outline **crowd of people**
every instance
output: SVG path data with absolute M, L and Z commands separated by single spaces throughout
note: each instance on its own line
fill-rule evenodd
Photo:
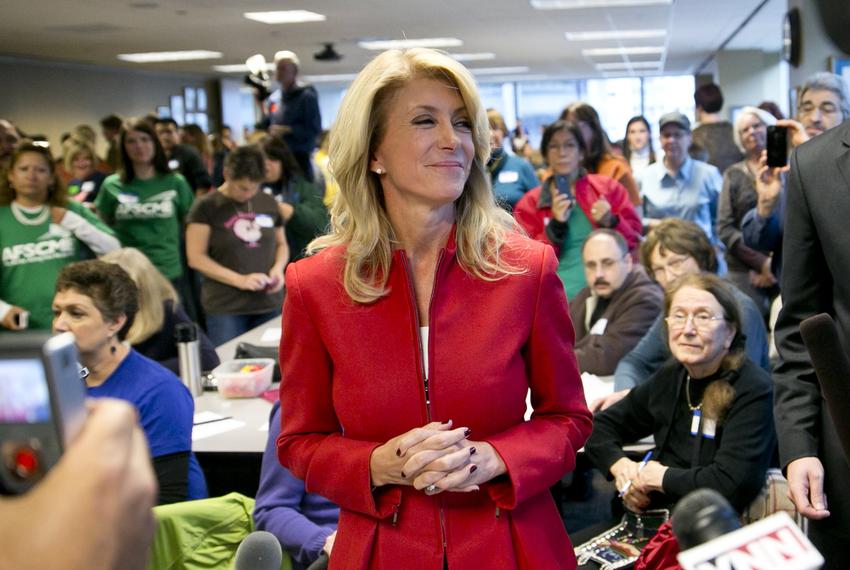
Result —
M 39 137 L 28 137 L 9 120 L 0 120 L 0 326 L 8 330 L 39 329 L 75 332 L 90 396 L 122 398 L 137 407 L 163 503 L 207 496 L 203 474 L 191 450 L 192 397 L 178 379 L 174 330 L 180 322 L 200 324 L 203 369 L 219 364 L 213 348 L 282 314 L 281 407 L 274 410 L 255 515 L 257 526 L 274 532 L 298 565 L 306 566 L 324 551 L 360 567 L 403 567 L 414 558 L 424 567 L 568 567 L 574 555 L 549 490 L 573 470 L 582 445 L 593 467 L 611 482 L 605 495 L 581 499 L 609 502 L 620 488 L 625 509 L 670 508 L 687 493 L 703 486 L 719 490 L 740 511 L 760 492 L 769 466 L 785 467 L 797 510 L 813 520 L 812 537 L 831 563 L 848 526 L 829 526 L 822 486 L 838 499 L 838 521 L 850 516 L 838 477 L 848 468 L 818 446 L 836 439 L 820 421 L 821 403 L 794 323 L 845 298 L 829 289 L 843 266 L 816 248 L 825 246 L 815 225 L 826 205 L 810 203 L 806 189 L 823 183 L 811 153 L 850 115 L 850 98 L 841 77 L 819 72 L 800 87 L 795 117 L 784 119 L 768 101 L 739 109 L 732 122 L 721 120 L 722 92 L 716 84 L 702 85 L 695 91 L 696 123 L 672 108 L 654 126 L 642 115 L 629 120 L 623 141 L 611 141 L 592 105 L 578 101 L 554 110 L 539 147 L 542 169 L 531 163 L 521 128 L 510 131 L 499 111 L 482 107 L 469 71 L 437 51 L 387 51 L 367 65 L 347 91 L 333 129 L 318 150 L 316 91 L 298 82 L 298 56 L 280 51 L 275 59 L 281 92 L 266 102 L 253 144 L 237 146 L 225 126 L 212 138 L 195 126 L 155 117 L 126 120 L 111 114 L 100 123 L 110 150 L 98 158 L 92 127 L 75 127 L 57 154 Z M 773 125 L 789 129 L 791 169 L 766 164 L 766 132 Z M 585 405 L 580 377 L 582 372 L 613 377 L 615 393 Z M 653 459 L 640 464 L 624 452 L 625 444 L 653 435 Z M 527 391 L 535 413 L 524 420 Z M 651 145 L 656 127 L 661 148 Z

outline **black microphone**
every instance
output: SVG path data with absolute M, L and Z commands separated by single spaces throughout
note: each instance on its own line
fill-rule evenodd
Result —
M 234 570 L 279 570 L 282 562 L 282 548 L 276 536 L 266 531 L 256 531 L 251 533 L 242 541 L 237 550 L 234 563 Z
M 308 566 L 306 570 L 327 570 L 329 563 L 329 558 L 328 554 L 324 551 L 322 551 L 317 559 L 313 563 Z
M 741 527 L 740 521 L 736 512 L 722 495 L 713 489 L 699 489 L 690 493 L 680 500 L 674 509 L 671 519 L 671 526 L 679 544 L 681 550 L 686 550 L 707 542 Z
M 832 317 L 825 312 L 803 320 L 800 325 L 800 333 L 808 351 L 834 426 L 846 457 L 850 462 L 850 406 L 850 361 L 840 341 L 838 330 Z

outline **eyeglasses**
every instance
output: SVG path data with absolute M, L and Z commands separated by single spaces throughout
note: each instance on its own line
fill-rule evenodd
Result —
M 675 275 L 680 275 L 684 268 L 684 264 L 692 257 L 686 256 L 672 257 L 672 255 L 666 265 L 654 266 L 652 269 L 653 274 L 657 280 L 664 278 L 667 268 Z
M 726 320 L 725 316 L 716 316 L 704 311 L 693 314 L 681 312 L 677 312 L 665 318 L 669 328 L 674 331 L 681 331 L 686 327 L 688 320 L 692 321 L 693 325 L 697 330 L 702 332 L 710 330 L 713 322 Z
M 627 254 L 617 259 L 606 258 L 598 262 L 594 261 L 588 261 L 584 263 L 584 268 L 588 271 L 596 271 L 597 267 L 601 267 L 604 271 L 613 268 L 617 264 L 621 262 L 626 258 Z
M 839 112 L 839 108 L 833 103 L 829 102 L 825 102 L 818 106 L 816 106 L 810 102 L 802 103 L 798 108 L 798 115 L 808 115 L 814 113 L 815 110 L 819 110 L 821 114 L 828 115 L 834 114 Z
M 546 148 L 548 152 L 568 152 L 573 151 L 579 148 L 578 144 L 574 142 L 562 143 L 564 144 L 550 143 Z

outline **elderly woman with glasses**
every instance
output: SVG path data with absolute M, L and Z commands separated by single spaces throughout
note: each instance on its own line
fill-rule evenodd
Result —
M 637 387 L 618 403 L 595 416 L 593 433 L 585 446 L 588 456 L 599 469 L 613 478 L 627 508 L 638 512 L 646 508 L 671 508 L 681 497 L 698 488 L 710 488 L 722 493 L 739 512 L 753 500 L 761 488 L 776 445 L 772 411 L 773 391 L 770 375 L 746 357 L 740 312 L 730 285 L 714 275 L 702 273 L 683 276 L 669 288 L 665 296 L 665 334 L 673 357 L 647 382 Z M 650 460 L 643 465 L 628 458 L 622 447 L 650 435 L 654 437 L 655 446 Z
M 771 301 L 778 293 L 777 279 L 771 271 L 771 257 L 749 246 L 743 241 L 742 224 L 744 217 L 757 203 L 756 179 L 759 174 L 761 156 L 766 147 L 767 127 L 777 123 L 772 115 L 757 107 L 743 107 L 735 119 L 733 136 L 736 144 L 745 156 L 743 160 L 728 167 L 723 175 L 723 185 L 718 204 L 717 231 L 726 248 L 725 256 L 728 268 L 727 278 L 755 301 L 765 318 L 768 314 Z

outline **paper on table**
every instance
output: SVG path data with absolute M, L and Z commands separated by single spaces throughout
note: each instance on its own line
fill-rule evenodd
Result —
M 195 425 L 222 419 L 226 417 L 222 415 L 211 411 L 202 411 L 194 414 L 193 423 Z
M 264 330 L 260 339 L 259 343 L 270 343 L 279 342 L 281 337 L 281 329 L 276 327 L 272 327 Z
M 226 419 L 224 420 L 198 425 L 193 428 L 192 441 L 196 441 L 214 436 L 223 433 L 241 428 L 246 424 L 243 422 L 231 419 Z
M 599 398 L 612 394 L 614 390 L 614 380 L 613 376 L 600 377 L 596 375 L 585 372 L 581 374 L 584 389 L 586 401 L 588 405 L 593 401 Z
M 614 389 L 614 380 L 613 376 L 600 377 L 586 372 L 581 375 L 587 405 L 596 399 L 613 393 Z M 526 400 L 526 412 L 524 418 L 526 421 L 530 419 L 533 409 L 531 403 L 531 395 L 529 390 Z

